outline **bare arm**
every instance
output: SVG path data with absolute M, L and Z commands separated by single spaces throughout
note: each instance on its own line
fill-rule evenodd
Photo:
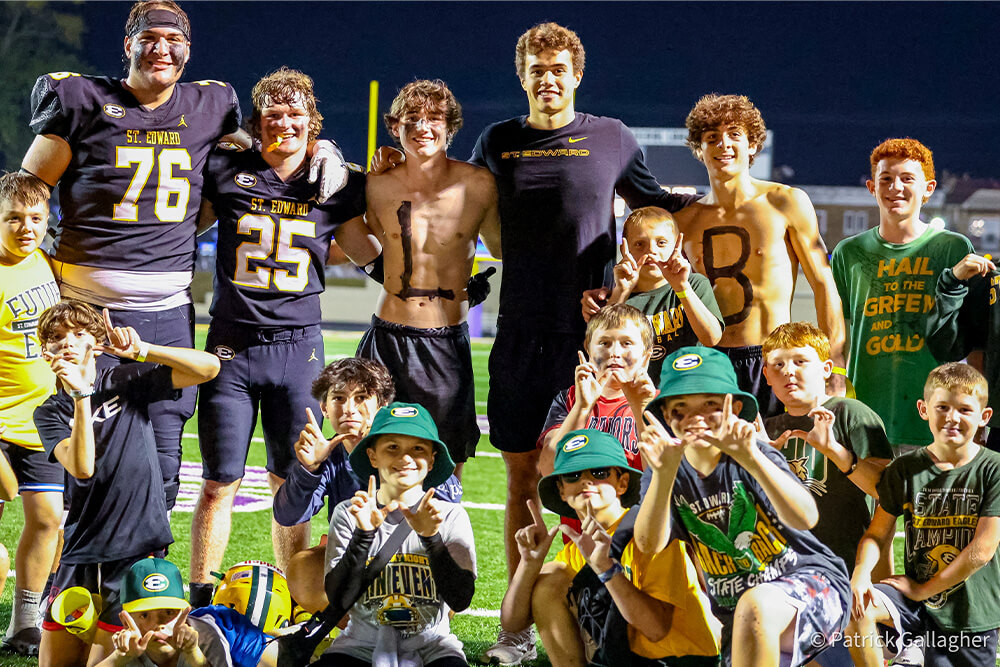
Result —
M 832 359 L 837 367 L 844 367 L 844 345 L 846 336 L 842 304 L 828 260 L 827 250 L 820 236 L 815 211 L 807 195 L 799 189 L 790 189 L 779 206 L 789 220 L 788 229 L 789 239 L 807 280 L 812 288 L 819 326 L 830 339 Z
M 618 573 L 605 584 L 620 611 L 627 622 L 651 641 L 657 642 L 665 638 L 671 628 L 674 605 L 654 597 L 636 587 L 623 573 Z
M 501 244 L 500 222 L 498 208 L 498 196 L 493 175 L 486 172 L 488 179 L 487 197 L 488 201 L 479 232 L 487 249 L 494 258 L 500 259 L 502 255 Z
M 63 139 L 55 135 L 37 135 L 29 148 L 22 161 L 21 169 L 38 177 L 51 187 L 55 187 L 68 166 L 72 158 L 72 150 L 69 144 Z
M 363 267 L 376 259 L 381 252 L 382 248 L 373 231 L 366 224 L 364 216 L 358 216 L 338 226 L 334 234 L 335 242 L 351 261 L 358 266 Z
M 64 467 L 71 476 L 78 479 L 88 479 L 94 474 L 95 464 L 95 443 L 91 415 L 91 398 L 87 396 L 79 399 L 74 399 L 74 410 L 71 433 L 70 437 L 58 443 L 54 450 L 55 457 Z
M 856 562 L 851 581 L 852 595 L 852 614 L 855 619 L 862 616 L 865 610 L 873 601 L 871 573 L 880 558 L 882 549 L 890 545 L 895 531 L 896 516 L 889 513 L 879 506 L 876 510 L 869 527 L 859 543 Z
M 210 201 L 203 199 L 199 210 L 198 219 L 198 224 L 196 234 L 200 235 L 209 230 L 215 223 L 217 219 L 214 209 Z
M 246 130 L 239 128 L 234 132 L 220 138 L 219 143 L 226 142 L 231 143 L 237 146 L 242 150 L 249 150 L 253 145 L 253 139 Z
M 754 447 L 746 461 L 738 461 L 754 478 L 761 486 L 774 507 L 779 519 L 788 526 L 795 529 L 806 530 L 813 528 L 818 520 L 818 510 L 810 491 L 790 474 L 782 470 L 763 453 L 758 447 Z
M 651 412 L 647 411 L 636 422 L 642 421 L 644 425 L 640 436 L 638 445 L 645 467 L 651 470 L 651 480 L 636 517 L 633 540 L 643 554 L 656 554 L 668 545 L 671 528 L 672 491 L 683 454 L 683 442 L 671 437 Z
M 519 564 L 504 596 L 501 607 L 501 623 L 503 628 L 510 632 L 520 632 L 532 624 L 531 606 L 531 596 L 539 576 L 560 576 L 566 573 L 567 569 L 565 564 L 559 561 L 552 561 L 543 565 L 544 559 L 558 530 L 558 524 L 550 529 L 546 527 L 539 508 L 534 501 L 528 499 L 527 504 L 532 517 L 532 523 L 516 532 L 515 540 L 520 556 Z

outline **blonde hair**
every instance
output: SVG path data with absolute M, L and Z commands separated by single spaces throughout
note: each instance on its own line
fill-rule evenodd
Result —
M 658 207 L 650 206 L 646 206 L 632 211 L 623 224 L 622 235 L 626 240 L 640 227 L 666 225 L 669 227 L 672 236 L 675 240 L 678 235 L 677 225 L 672 215 L 666 210 Z
M 622 328 L 629 323 L 635 324 L 639 329 L 644 351 L 648 351 L 652 348 L 654 332 L 647 316 L 633 306 L 622 303 L 602 308 L 588 323 L 586 330 L 584 346 L 589 347 L 590 342 L 597 331 L 611 329 Z
M 930 372 L 924 386 L 923 393 L 924 401 L 929 400 L 936 389 L 940 388 L 954 392 L 958 392 L 975 396 L 984 408 L 988 402 L 988 384 L 984 376 L 970 365 L 960 362 L 950 362 L 937 367 Z

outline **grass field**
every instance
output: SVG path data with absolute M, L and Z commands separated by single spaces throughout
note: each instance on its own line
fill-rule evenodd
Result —
M 475 596 L 470 611 L 456 616 L 452 622 L 453 630 L 464 644 L 471 661 L 495 641 L 499 607 L 506 585 L 502 537 L 505 472 L 499 453 L 490 445 L 488 436 L 482 435 L 477 456 L 467 464 L 463 475 L 464 499 L 475 532 L 478 561 L 478 577 Z M 267 510 L 234 513 L 233 530 L 223 567 L 248 558 L 273 561 L 270 537 L 270 518 Z M 175 511 L 171 521 L 175 542 L 170 549 L 170 559 L 179 566 L 186 580 L 189 568 L 191 515 L 189 511 Z M 473 342 L 472 350 L 476 379 L 476 404 L 479 415 L 485 415 L 488 380 L 487 360 L 490 342 Z M 0 526 L 0 541 L 7 546 L 12 558 L 22 526 L 21 504 L 16 501 L 7 504 Z M 326 332 L 326 361 L 354 354 L 361 333 Z M 197 419 L 188 422 L 185 434 L 184 462 L 200 463 L 197 441 Z M 9 618 L 13 584 L 11 577 L 0 600 L 0 629 L 5 629 Z M 266 463 L 262 441 L 257 441 L 251 449 L 248 466 L 262 466 Z M 313 544 L 327 531 L 325 511 L 317 515 L 312 522 Z M 35 665 L 38 661 L 0 654 L 0 666 Z M 196 482 L 182 483 L 182 494 L 196 494 Z M 206 327 L 198 326 L 196 346 L 203 347 Z M 896 539 L 896 564 L 901 563 L 901 540 Z M 548 661 L 540 651 L 539 665 L 548 665 Z M 260 438 L 259 426 L 255 437 Z

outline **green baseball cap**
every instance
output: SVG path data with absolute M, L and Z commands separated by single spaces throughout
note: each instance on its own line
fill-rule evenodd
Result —
M 165 559 L 150 557 L 135 562 L 123 577 L 121 592 L 122 608 L 129 613 L 161 609 L 185 609 L 190 606 L 184 598 L 183 582 L 179 568 Z
M 367 487 L 367 481 L 372 474 L 379 480 L 378 473 L 371 463 L 367 454 L 368 448 L 373 446 L 378 437 L 385 434 L 406 435 L 424 439 L 434 443 L 435 460 L 422 485 L 425 490 L 439 485 L 447 480 L 455 470 L 455 465 L 445 444 L 440 440 L 437 427 L 433 419 L 424 407 L 415 403 L 394 402 L 380 409 L 375 415 L 368 435 L 359 442 L 349 457 L 351 467 L 363 487 Z
M 646 408 L 662 421 L 661 408 L 666 399 L 670 397 L 697 394 L 732 394 L 734 398 L 742 401 L 742 408 L 737 416 L 747 421 L 753 421 L 759 412 L 756 398 L 751 394 L 743 391 L 738 384 L 735 371 L 729 358 L 726 354 L 715 349 L 698 346 L 681 347 L 666 358 L 663 363 L 660 379 L 659 395 Z
M 577 513 L 561 498 L 557 483 L 560 475 L 600 468 L 615 467 L 629 473 L 629 484 L 621 499 L 622 506 L 627 508 L 639 502 L 639 492 L 641 471 L 629 466 L 621 441 L 609 434 L 595 429 L 581 429 L 569 433 L 558 442 L 553 472 L 538 482 L 538 493 L 544 507 L 565 517 L 577 518 Z

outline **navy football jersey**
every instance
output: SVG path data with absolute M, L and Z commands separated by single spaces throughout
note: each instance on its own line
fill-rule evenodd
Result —
M 91 402 L 95 449 L 94 475 L 86 480 L 65 474 L 68 506 L 61 562 L 74 564 L 107 562 L 159 550 L 173 542 L 165 503 L 163 486 L 148 409 L 151 402 L 176 398 L 181 393 L 173 388 L 171 368 L 162 365 L 129 363 L 98 370 Z M 61 389 L 35 410 L 34 421 L 49 460 L 57 462 L 54 451 L 58 443 L 71 436 L 74 401 Z
M 325 288 L 325 264 L 334 230 L 340 224 L 365 213 L 365 175 L 352 169 L 345 187 L 322 205 L 316 204 L 317 185 L 308 183 L 304 170 L 286 182 L 282 181 L 256 150 L 239 153 L 217 149 L 211 156 L 205 179 L 204 197 L 211 202 L 219 222 L 214 296 L 210 312 L 214 319 L 260 327 L 299 327 L 317 324 L 321 319 L 320 294 Z
M 197 215 L 201 198 L 202 175 L 210 150 L 221 137 L 238 129 L 242 118 L 236 93 L 229 84 L 212 80 L 177 84 L 169 100 L 154 110 L 143 108 L 118 79 L 63 72 L 39 76 L 32 93 L 32 130 L 39 135 L 55 135 L 69 142 L 73 156 L 59 183 L 62 216 L 54 257 L 63 262 L 101 268 L 154 272 L 193 271 Z

